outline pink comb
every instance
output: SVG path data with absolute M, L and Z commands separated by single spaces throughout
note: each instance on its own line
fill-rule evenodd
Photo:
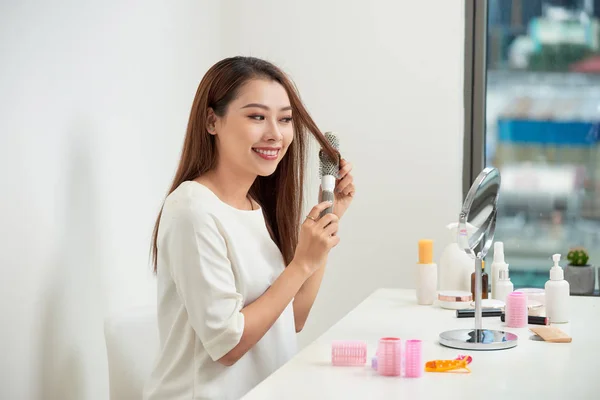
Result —
M 521 328 L 526 326 L 528 321 L 527 298 L 526 294 L 521 292 L 513 292 L 508 295 L 506 299 L 505 312 L 505 320 L 508 327 L 517 328 Z
M 423 369 L 422 354 L 422 344 L 421 340 L 407 340 L 405 346 L 405 376 L 414 378 L 422 376 Z
M 367 354 L 367 346 L 365 342 L 359 341 L 334 341 L 332 344 L 332 364 L 335 366 L 357 366 L 366 364 Z
M 401 340 L 398 338 L 390 337 L 380 338 L 377 353 L 377 370 L 380 375 L 389 376 L 400 376 L 401 372 L 401 363 L 402 359 L 401 344 Z

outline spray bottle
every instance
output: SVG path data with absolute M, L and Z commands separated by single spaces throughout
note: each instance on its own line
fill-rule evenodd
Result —
M 505 271 L 506 276 L 508 279 L 508 265 L 505 261 L 504 252 L 504 247 L 503 242 L 494 242 L 494 249 L 493 262 L 491 268 L 491 282 L 492 298 L 495 299 L 504 301 L 506 299 L 502 299 L 497 296 L 497 286 L 500 276 L 500 271 Z

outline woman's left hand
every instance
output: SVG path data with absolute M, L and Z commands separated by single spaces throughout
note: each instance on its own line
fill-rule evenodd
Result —
M 346 212 L 352 201 L 355 193 L 355 187 L 352 172 L 352 164 L 341 158 L 340 162 L 339 179 L 336 180 L 336 185 L 334 191 L 334 206 L 333 213 L 337 215 L 341 219 L 345 212 Z M 321 197 L 321 189 L 318 196 Z

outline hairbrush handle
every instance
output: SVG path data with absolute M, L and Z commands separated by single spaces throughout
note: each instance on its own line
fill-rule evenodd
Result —
M 334 205 L 333 205 L 335 198 L 333 191 L 326 190 L 322 190 L 320 203 L 321 202 L 327 201 L 331 201 L 332 205 L 321 212 L 320 217 L 322 217 L 325 215 L 333 212 Z
M 336 158 L 330 158 L 328 154 L 321 149 L 319 152 L 319 176 L 321 179 L 321 189 L 322 193 L 321 197 L 321 201 L 331 201 L 333 205 L 321 212 L 320 217 L 333 212 L 334 192 L 337 178 L 339 177 L 340 161 L 339 152 Z M 324 134 L 325 138 L 329 143 L 333 149 L 339 151 L 339 140 L 336 134 L 332 132 L 325 132 Z

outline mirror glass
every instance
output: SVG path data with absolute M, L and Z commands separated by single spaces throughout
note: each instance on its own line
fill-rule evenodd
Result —
M 494 168 L 485 168 L 475 180 L 466 197 L 459 218 L 458 244 L 460 248 L 464 249 L 468 254 L 475 258 L 484 258 L 492 243 L 494 235 L 495 227 L 497 204 L 500 186 L 500 175 L 498 170 Z

